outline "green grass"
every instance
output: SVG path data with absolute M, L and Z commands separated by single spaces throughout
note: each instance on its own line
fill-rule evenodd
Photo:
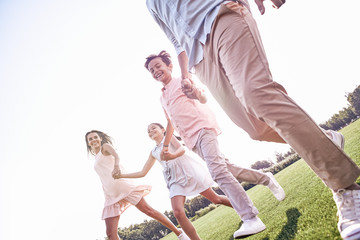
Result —
M 259 216 L 268 228 L 263 232 L 247 238 L 249 240 L 288 240 L 292 239 L 307 240 L 341 239 L 337 227 L 336 207 L 330 191 L 313 172 L 303 160 L 300 160 L 280 172 L 276 174 L 276 178 L 283 187 L 287 195 L 285 200 L 281 202 L 277 201 L 266 187 L 262 186 L 257 186 L 247 191 L 248 194 L 260 212 Z M 235 211 L 228 207 L 220 206 L 204 216 L 200 218 L 193 223 L 198 233 L 203 240 L 229 240 L 233 239 L 233 232 L 237 230 L 240 226 L 241 221 Z M 360 120 L 357 121 L 339 131 L 344 134 L 346 141 L 345 152 L 360 166 Z M 161 239 L 164 240 L 176 240 L 176 236 L 172 233 Z

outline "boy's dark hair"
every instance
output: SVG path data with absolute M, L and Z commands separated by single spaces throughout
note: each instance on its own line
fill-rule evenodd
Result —
M 144 66 L 148 71 L 148 66 L 150 62 L 151 61 L 155 58 L 161 58 L 164 63 L 168 66 L 172 63 L 171 61 L 171 57 L 169 53 L 168 53 L 164 50 L 162 51 L 158 54 L 159 55 L 153 54 L 149 55 L 146 59 L 146 61 L 144 65 Z

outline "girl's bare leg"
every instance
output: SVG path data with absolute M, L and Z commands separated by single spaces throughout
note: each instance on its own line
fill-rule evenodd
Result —
M 218 195 L 212 188 L 208 188 L 208 189 L 200 193 L 203 196 L 215 204 L 221 204 L 229 207 L 233 207 L 232 206 L 228 198 L 224 195 Z
M 188 237 L 192 240 L 200 240 L 200 238 L 197 233 L 194 227 L 190 221 L 187 217 L 184 210 L 184 205 L 186 197 L 184 196 L 176 196 L 172 198 L 171 197 L 171 202 L 174 215 L 180 225 Z
M 118 235 L 118 224 L 120 216 L 115 216 L 117 217 L 113 217 L 107 218 L 105 219 L 106 229 L 106 234 L 109 239 L 110 240 L 120 240 L 119 236 Z
M 147 203 L 143 197 L 136 206 L 140 211 L 151 217 L 159 222 L 163 225 L 168 228 L 176 234 L 177 236 L 181 234 L 181 230 L 180 232 L 177 227 L 164 215 L 158 211 L 154 209 L 149 205 Z

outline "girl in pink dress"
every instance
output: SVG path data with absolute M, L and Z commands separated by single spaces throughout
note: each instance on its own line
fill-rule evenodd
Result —
M 103 220 L 105 220 L 107 237 L 111 240 L 118 240 L 120 239 L 117 233 L 118 224 L 120 216 L 129 206 L 133 205 L 139 209 L 140 211 L 153 218 L 168 228 L 176 234 L 180 240 L 185 240 L 190 239 L 180 230 L 164 215 L 148 205 L 144 198 L 151 190 L 151 186 L 147 185 L 142 185 L 138 186 L 133 184 L 131 180 L 127 179 L 117 179 L 125 170 L 119 162 L 119 157 L 112 145 L 111 137 L 101 131 L 93 130 L 85 134 L 88 154 L 89 153 L 95 156 L 95 162 L 94 167 L 101 180 L 105 197 L 105 202 L 102 217 Z
M 201 240 L 192 224 L 186 216 L 184 209 L 184 204 L 187 196 L 197 195 L 199 193 L 215 204 L 222 204 L 226 206 L 232 207 L 230 202 L 226 196 L 219 195 L 212 190 L 211 187 L 214 183 L 207 169 L 197 160 L 186 154 L 184 149 L 175 136 L 172 136 L 169 146 L 170 151 L 166 160 L 161 157 L 163 146 L 165 130 L 161 124 L 157 123 L 153 123 L 148 126 L 148 134 L 150 138 L 156 142 L 155 148 L 151 151 L 148 159 L 141 171 L 132 173 L 121 173 L 120 178 L 138 178 L 143 177 L 147 174 L 154 164 L 157 159 L 163 168 L 163 174 L 170 193 L 169 195 L 171 202 L 174 215 L 180 225 L 187 235 L 193 240 Z

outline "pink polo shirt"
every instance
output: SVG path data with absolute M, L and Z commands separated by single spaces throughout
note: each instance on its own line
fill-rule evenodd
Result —
M 206 104 L 201 104 L 198 100 L 190 99 L 182 92 L 181 87 L 181 78 L 173 78 L 162 90 L 162 95 L 160 99 L 162 105 L 164 109 L 168 119 L 170 119 L 172 123 L 174 128 L 182 138 L 185 144 L 189 149 L 193 149 L 198 139 L 199 134 L 201 129 L 205 128 L 214 130 L 218 136 L 221 132 L 221 131 L 218 125 L 214 114 Z

